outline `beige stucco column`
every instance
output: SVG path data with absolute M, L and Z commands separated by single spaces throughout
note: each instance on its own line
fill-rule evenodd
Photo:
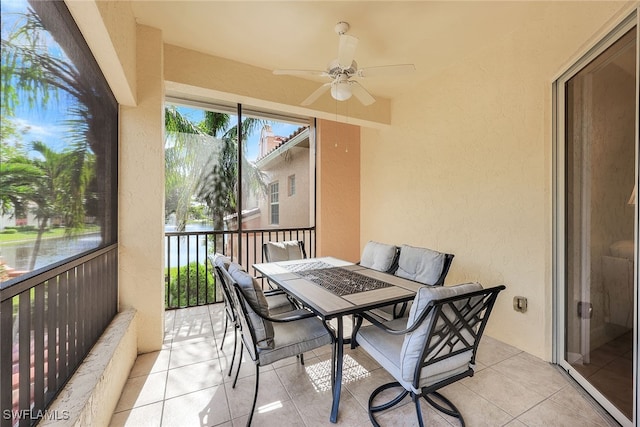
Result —
M 137 98 L 138 104 L 134 107 L 122 106 L 120 111 L 121 129 L 119 159 L 119 281 L 120 311 L 132 307 L 138 311 L 138 354 L 160 349 L 163 341 L 164 321 L 164 289 L 163 282 L 164 257 L 164 146 L 163 142 L 164 110 L 163 44 L 161 30 L 138 25 L 136 34 Z
M 360 253 L 360 127 L 326 120 L 317 120 L 317 182 L 317 205 L 316 209 L 317 221 L 316 225 L 317 251 L 317 256 L 331 256 L 355 262 L 359 261 Z

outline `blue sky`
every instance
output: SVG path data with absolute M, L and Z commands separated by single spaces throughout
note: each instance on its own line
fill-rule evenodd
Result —
M 46 144 L 55 151 L 61 151 L 68 145 L 64 136 L 70 132 L 64 121 L 74 118 L 68 111 L 75 100 L 62 91 L 50 91 L 50 98 L 46 105 L 37 102 L 33 107 L 29 106 L 28 100 L 24 96 L 20 96 L 15 107 L 15 116 L 8 118 L 6 112 L 2 111 L 2 120 L 11 120 L 22 135 L 22 141 L 27 147 L 34 141 L 40 141 Z M 21 15 L 27 11 L 28 3 L 24 0 L 0 0 L 0 7 L 2 14 L 2 35 L 3 39 L 17 27 L 22 26 Z M 68 61 L 67 56 L 51 37 L 45 35 L 42 39 L 42 49 L 47 51 L 50 55 Z
M 51 97 L 46 106 L 40 104 L 31 108 L 26 99 L 20 99 L 20 102 L 16 105 L 14 117 L 10 118 L 22 134 L 22 141 L 27 147 L 34 141 L 41 141 L 55 151 L 62 151 L 67 145 L 66 137 L 69 133 L 69 128 L 64 122 L 75 117 L 68 112 L 75 100 L 63 91 L 58 91 L 57 94 L 51 91 Z M 2 32 L 3 38 L 15 28 L 19 15 L 27 10 L 28 4 L 25 0 L 0 0 L 0 5 L 2 12 Z M 281 122 L 270 122 L 275 135 L 286 137 L 291 135 L 300 125 Z M 260 130 L 256 130 L 247 140 L 247 156 L 249 160 L 255 160 L 258 153 L 258 145 Z M 43 49 L 47 50 L 52 56 L 68 60 L 65 54 L 51 37 L 45 37 Z M 202 109 L 179 107 L 179 111 L 195 123 L 199 122 L 202 118 Z M 2 119 L 7 120 L 6 112 L 2 112 Z M 232 124 L 236 117 L 232 116 Z

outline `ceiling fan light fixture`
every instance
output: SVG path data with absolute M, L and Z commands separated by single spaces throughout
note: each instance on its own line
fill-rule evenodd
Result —
M 313 70 L 274 70 L 274 74 L 281 75 L 291 75 L 295 76 L 304 75 L 322 76 L 330 78 L 331 82 L 323 84 L 300 104 L 306 106 L 315 102 L 321 96 L 330 91 L 332 97 L 338 101 L 345 101 L 354 96 L 361 103 L 366 106 L 373 104 L 376 99 L 355 79 L 367 77 L 383 76 L 393 74 L 404 74 L 415 70 L 415 66 L 411 64 L 405 64 L 382 66 L 360 69 L 354 59 L 358 42 L 358 38 L 345 33 L 351 28 L 347 22 L 341 21 L 335 25 L 335 32 L 339 35 L 338 57 L 330 61 L 325 71 Z
M 333 98 L 339 101 L 343 101 L 347 100 L 352 97 L 352 92 L 351 87 L 349 83 L 345 81 L 340 81 L 332 85 L 331 90 L 331 94 Z

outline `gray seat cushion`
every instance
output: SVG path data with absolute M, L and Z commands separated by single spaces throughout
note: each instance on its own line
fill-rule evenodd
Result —
M 415 247 L 407 245 L 402 245 L 398 262 L 398 268 L 395 273 L 395 275 L 422 283 L 428 285 L 432 285 L 437 282 L 443 270 L 445 259 L 445 254 L 430 249 Z
M 370 241 L 365 245 L 359 265 L 380 271 L 386 272 L 390 270 L 395 260 L 397 250 L 396 246 L 373 241 Z
M 425 345 L 427 336 L 433 320 L 431 313 L 416 330 L 403 336 L 390 335 L 374 325 L 367 326 L 360 329 L 357 336 L 357 342 L 406 389 L 419 393 L 419 388 L 433 384 L 444 379 L 469 370 L 472 354 L 471 350 L 444 359 L 421 370 L 419 387 L 413 387 L 413 381 L 416 369 L 421 362 L 420 356 Z M 400 330 L 413 323 L 432 300 L 438 300 L 480 290 L 482 286 L 476 282 L 448 287 L 425 287 L 420 289 L 416 295 L 408 317 L 384 323 L 393 329 Z M 434 357 L 443 349 L 436 347 L 428 357 Z
M 303 259 L 304 257 L 301 249 L 300 244 L 296 239 L 292 241 L 274 242 L 269 242 L 265 243 L 265 254 L 269 262 L 277 262 L 291 260 Z
M 396 380 L 401 377 L 400 373 L 401 363 L 400 358 L 401 350 L 404 339 L 404 335 L 393 335 L 386 332 L 380 328 L 370 324 L 359 329 L 356 337 L 357 343 L 381 365 L 386 370 L 393 376 Z M 406 329 L 407 319 L 406 317 L 383 323 L 391 329 L 399 330 Z
M 315 317 L 283 323 L 276 322 L 272 323 L 275 331 L 273 343 L 273 347 L 266 349 L 259 349 L 258 354 L 260 365 L 263 366 L 285 358 L 304 353 L 327 344 L 330 344 L 332 340 L 327 330 L 323 325 L 321 320 Z M 308 314 L 307 310 L 297 310 L 286 314 L 288 316 L 303 314 Z
M 229 273 L 232 278 L 241 288 L 246 299 L 254 305 L 263 316 L 269 316 L 269 306 L 265 296 L 260 286 L 254 278 L 250 275 L 237 263 L 231 263 L 229 267 Z M 274 330 L 271 322 L 258 316 L 248 304 L 246 304 L 247 311 L 256 336 L 256 346 L 259 348 L 273 348 L 273 344 Z

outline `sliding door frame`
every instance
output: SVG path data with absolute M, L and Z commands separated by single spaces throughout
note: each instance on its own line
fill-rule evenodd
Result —
M 632 420 L 628 420 L 625 415 L 612 404 L 593 386 L 565 360 L 566 348 L 566 326 L 565 307 L 567 298 L 566 289 L 566 222 L 565 202 L 566 198 L 566 162 L 567 156 L 565 138 L 565 84 L 588 64 L 635 26 L 636 30 L 636 77 L 635 172 L 636 186 L 638 182 L 638 168 L 640 145 L 639 138 L 640 96 L 638 89 L 640 85 L 640 6 L 635 5 L 619 20 L 601 33 L 599 40 L 584 50 L 582 55 L 560 74 L 552 85 L 553 147 L 552 181 L 553 185 L 553 246 L 552 257 L 553 303 L 553 361 L 565 370 L 620 423 L 624 426 L 632 426 L 637 421 L 640 404 L 638 359 L 640 355 L 638 345 L 640 338 L 639 317 L 640 297 L 638 289 L 638 261 L 634 265 L 634 329 L 633 350 L 634 354 L 633 377 L 634 408 Z M 635 259 L 638 260 L 638 247 L 640 234 L 638 197 L 636 194 L 634 239 L 635 243 Z

